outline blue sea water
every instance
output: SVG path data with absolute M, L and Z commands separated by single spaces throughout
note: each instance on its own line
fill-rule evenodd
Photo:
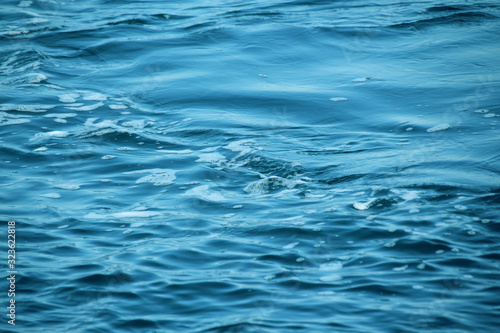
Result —
M 0 201 L 2 267 L 0 331 L 10 332 L 498 332 L 500 322 L 500 4 L 495 1 L 392 1 L 217 0 L 213 1 L 9 0 L 0 3 Z M 16 326 L 8 325 L 7 220 L 16 222 Z

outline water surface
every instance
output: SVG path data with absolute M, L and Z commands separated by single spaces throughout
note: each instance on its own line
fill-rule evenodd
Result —
M 4 316 L 1 330 L 25 332 L 434 332 L 495 332 L 500 324 L 499 292 L 500 136 L 498 121 L 500 114 L 500 6 L 493 1 L 417 1 L 174 1 L 22 1 L 4 1 L 0 7 L 0 179 L 1 220 L 16 220 L 17 259 L 16 328 L 8 325 Z M 6 222 L 1 233 L 7 238 Z

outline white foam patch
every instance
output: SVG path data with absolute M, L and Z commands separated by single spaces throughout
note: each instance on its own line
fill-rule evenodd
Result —
M 124 174 L 134 174 L 149 173 L 149 175 L 139 178 L 136 182 L 137 184 L 144 183 L 152 183 L 156 186 L 164 186 L 172 184 L 176 178 L 175 173 L 176 175 L 177 170 L 165 169 L 146 169 L 142 170 L 138 170 L 129 172 L 122 173 Z
M 287 249 L 292 249 L 298 245 L 299 243 L 300 242 L 296 242 L 289 244 L 282 247 L 284 249 L 289 250 Z
M 8 119 L 0 118 L 0 126 L 15 125 L 31 122 L 31 120 L 27 119 Z
M 88 118 L 84 124 L 84 125 L 88 127 L 101 128 L 118 128 L 120 127 L 116 125 L 116 121 L 108 120 L 104 120 L 98 123 L 96 123 L 94 122 L 100 118 Z
M 446 123 L 442 123 L 442 124 L 437 125 L 431 128 L 427 129 L 427 132 L 432 133 L 432 132 L 443 131 L 448 129 L 452 126 Z
M 50 198 L 52 199 L 56 199 L 61 198 L 61 195 L 58 193 L 46 193 L 48 194 L 39 195 L 42 197 Z
M 252 140 L 238 140 L 240 141 L 236 141 L 232 142 L 222 148 L 224 148 L 235 152 L 240 152 L 249 149 L 248 144 L 252 144 L 256 142 Z
M 69 94 L 64 94 L 57 97 L 59 97 L 59 101 L 63 103 L 75 103 L 77 98 L 81 95 L 75 93 L 71 93 Z
M 348 99 L 344 97 L 336 97 L 334 98 L 330 98 L 330 101 L 336 102 L 347 101 Z
M 44 74 L 38 73 L 29 73 L 31 74 L 23 75 L 23 76 L 8 80 L 3 82 L 5 84 L 25 84 L 32 85 L 44 82 L 48 79 Z
M 339 270 L 343 268 L 343 264 L 341 262 L 337 261 L 335 262 L 333 262 L 320 265 L 319 270 L 322 271 L 334 271 Z
M 46 147 L 39 147 L 41 148 L 34 149 L 33 152 L 41 152 L 46 151 L 49 149 Z
M 76 190 L 80 189 L 80 186 L 75 184 L 58 184 L 53 186 L 54 188 L 58 188 L 68 190 Z
M 200 151 L 206 153 L 217 151 L 216 150 L 220 147 L 207 147 L 209 148 L 205 148 Z
M 144 183 L 153 183 L 155 187 L 156 186 L 164 186 L 172 184 L 175 179 L 176 179 L 175 174 L 176 173 L 158 173 L 142 177 L 136 181 L 137 184 Z
M 363 78 L 358 78 L 351 80 L 354 82 L 365 82 L 371 79 L 371 77 L 361 77 Z
M 406 270 L 408 267 L 408 265 L 406 265 L 402 266 L 393 268 L 393 271 L 397 272 L 401 272 Z
M 401 197 L 403 200 L 408 201 L 418 199 L 420 198 L 419 193 L 418 191 L 409 191 L 409 192 L 403 194 Z
M 97 103 L 92 105 L 77 107 L 68 107 L 66 106 L 67 109 L 73 110 L 81 112 L 82 111 L 91 111 L 96 109 L 104 105 L 102 102 Z
M 109 108 L 115 110 L 127 109 L 128 107 L 126 105 L 120 104 L 113 104 L 109 105 Z
M 120 147 L 116 148 L 116 150 L 123 151 L 133 151 L 138 150 L 137 148 L 127 147 Z
M 372 206 L 376 199 L 375 198 L 370 200 L 369 201 L 364 203 L 356 202 L 353 205 L 354 208 L 358 210 L 366 210 L 370 208 Z
M 251 183 L 247 185 L 244 189 L 244 191 L 250 194 L 264 194 L 268 193 L 273 190 L 284 188 L 292 189 L 300 184 L 304 184 L 305 182 L 301 180 L 291 180 L 283 178 L 276 176 L 271 176 Z
M 161 213 L 152 211 L 128 211 L 124 212 L 121 212 L 109 214 L 105 214 L 89 213 L 84 216 L 85 218 L 92 219 L 118 218 L 122 219 L 123 218 L 147 218 L 155 216 L 161 215 Z
M 204 154 L 201 154 L 197 157 L 200 157 L 194 162 L 202 163 L 200 162 L 209 163 L 220 163 L 226 161 L 225 157 L 219 153 L 208 153 Z
M 331 274 L 331 275 L 320 277 L 320 281 L 325 282 L 329 282 L 338 281 L 342 279 L 342 276 L 338 274 Z
M 100 158 L 103 160 L 108 160 L 116 158 L 116 156 L 112 155 L 105 155 Z
M 192 150 L 187 149 L 185 150 L 156 150 L 156 152 L 171 154 L 189 154 L 193 152 Z
M 122 123 L 122 126 L 128 127 L 132 127 L 136 128 L 141 129 L 147 126 L 149 124 L 142 120 L 134 120 L 132 121 L 127 121 Z
M 44 115 L 44 117 L 49 118 L 64 118 L 62 119 L 75 117 L 78 115 L 75 113 L 60 113 L 62 114 L 50 113 L 52 114 L 48 114 Z
M 69 132 L 65 131 L 50 131 L 52 132 L 37 133 L 34 137 L 29 140 L 32 141 L 43 138 L 52 138 L 50 137 L 62 138 L 67 137 L 69 134 Z
M 212 191 L 208 185 L 203 185 L 196 187 L 187 191 L 182 196 L 196 197 L 203 200 L 208 201 L 217 202 L 225 200 L 225 199 L 221 193 Z
M 33 2 L 31 1 L 26 0 L 22 0 L 18 5 L 20 7 L 29 7 L 31 6 Z
M 124 212 L 109 214 L 112 216 L 116 218 L 138 218 L 136 217 L 144 218 L 161 215 L 161 213 L 152 211 L 130 211 L 128 212 Z
M 96 101 L 105 101 L 107 100 L 107 96 L 103 94 L 95 92 L 88 92 L 83 96 L 83 100 Z
M 10 111 L 29 112 L 33 112 L 35 113 L 44 112 L 55 107 L 55 105 L 23 105 L 7 104 L 3 104 L 5 105 L 0 105 L 0 111 Z

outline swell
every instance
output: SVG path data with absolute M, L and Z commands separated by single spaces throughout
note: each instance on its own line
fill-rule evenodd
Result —
M 406 29 L 410 29 L 408 28 L 419 30 L 434 27 L 446 25 L 458 25 L 477 24 L 492 20 L 499 19 L 495 15 L 483 12 L 474 11 L 472 12 L 465 12 L 455 13 L 438 17 L 418 20 L 417 21 L 394 24 L 390 25 L 389 28 Z

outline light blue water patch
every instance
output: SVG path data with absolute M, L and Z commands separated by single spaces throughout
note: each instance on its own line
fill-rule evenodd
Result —
M 175 1 L 5 1 L 0 7 L 0 179 L 1 221 L 16 221 L 16 328 L 7 322 L 8 284 L 2 283 L 3 331 L 108 332 L 494 332 L 500 324 L 498 293 L 499 266 L 500 166 L 499 97 L 500 7 L 494 2 L 451 1 L 445 4 L 430 0 L 415 3 L 392 1 Z M 8 223 L 2 223 L 1 233 L 7 241 Z

